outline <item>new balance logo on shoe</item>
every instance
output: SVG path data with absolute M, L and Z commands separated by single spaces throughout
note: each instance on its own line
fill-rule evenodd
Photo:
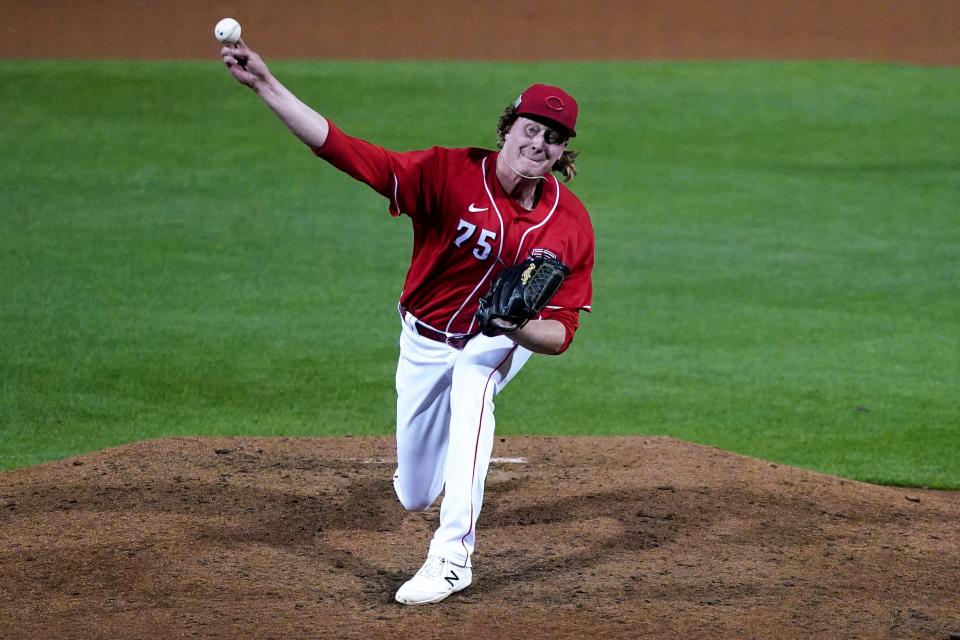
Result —
M 450 575 L 443 579 L 449 584 L 450 588 L 454 587 L 457 580 L 459 580 L 459 576 L 451 569 Z
M 469 586 L 472 580 L 472 568 L 455 565 L 445 558 L 438 556 L 429 556 L 424 564 L 414 577 L 401 586 L 395 597 L 396 601 L 408 605 L 421 605 L 439 602 L 452 594 L 462 590 Z

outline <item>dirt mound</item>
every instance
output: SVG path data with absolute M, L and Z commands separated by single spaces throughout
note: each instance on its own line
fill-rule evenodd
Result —
M 475 637 L 835 637 L 960 638 L 960 544 L 960 494 L 874 486 L 784 467 L 670 439 L 638 438 L 510 438 L 498 440 L 479 526 L 473 586 L 438 606 L 406 608 L 392 602 L 393 592 L 421 563 L 438 513 L 404 513 L 392 493 L 393 443 L 389 438 L 289 439 L 177 439 L 146 442 L 0 475 L 0 638 L 186 637 L 320 638 Z

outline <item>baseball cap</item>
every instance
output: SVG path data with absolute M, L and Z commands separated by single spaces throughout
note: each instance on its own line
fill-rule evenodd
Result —
M 543 119 L 557 125 L 569 133 L 570 138 L 576 136 L 575 126 L 578 113 L 578 105 L 575 99 L 565 91 L 556 86 L 541 84 L 535 84 L 527 88 L 517 99 L 514 104 L 519 115 Z

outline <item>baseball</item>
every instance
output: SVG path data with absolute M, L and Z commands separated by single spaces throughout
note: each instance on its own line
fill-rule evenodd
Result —
M 241 38 L 241 26 L 234 18 L 224 18 L 217 23 L 214 29 L 214 34 L 217 40 L 225 44 L 234 44 Z

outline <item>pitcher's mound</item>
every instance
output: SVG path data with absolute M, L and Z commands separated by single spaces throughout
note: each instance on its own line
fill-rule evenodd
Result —
M 0 475 L 0 637 L 9 638 L 307 638 L 608 638 L 673 637 L 758 638 L 960 638 L 960 494 L 873 486 L 772 464 L 667 438 L 498 438 L 479 524 L 473 586 L 436 606 L 412 608 L 393 603 L 393 593 L 422 564 L 437 517 L 437 505 L 425 514 L 403 512 L 392 491 L 393 441 L 389 438 L 285 439 L 172 439 L 146 442 Z

